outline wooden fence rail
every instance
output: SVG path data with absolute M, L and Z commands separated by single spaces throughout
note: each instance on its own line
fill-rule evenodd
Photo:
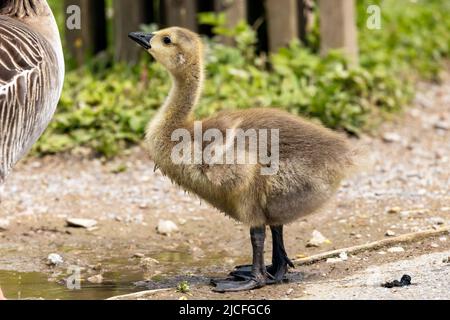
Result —
M 70 5 L 78 5 L 81 9 L 82 30 L 66 30 L 66 41 L 72 57 L 79 66 L 85 63 L 87 57 L 111 47 L 117 61 L 136 62 L 142 52 L 136 47 L 129 43 L 127 36 L 129 32 L 139 30 L 142 24 L 156 23 L 161 27 L 178 25 L 199 32 L 205 31 L 198 23 L 198 13 L 208 11 L 222 12 L 226 14 L 228 27 L 232 27 L 243 20 L 257 27 L 261 50 L 276 51 L 296 38 L 305 39 L 312 15 L 310 10 L 314 6 L 318 6 L 320 14 L 321 49 L 325 55 L 330 49 L 342 48 L 352 63 L 357 63 L 357 37 L 355 17 L 355 0 L 349 0 L 130 0 L 113 0 L 113 7 L 108 9 L 106 0 L 64 0 L 66 7 Z M 113 28 L 111 43 L 107 43 L 109 33 L 107 28 Z M 111 23 L 107 23 L 107 11 L 112 12 Z M 231 39 L 222 39 L 226 44 L 233 44 Z

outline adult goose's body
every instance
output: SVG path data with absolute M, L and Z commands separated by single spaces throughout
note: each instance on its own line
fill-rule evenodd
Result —
M 0 0 L 0 184 L 5 179 L 12 168 L 31 148 L 47 127 L 54 113 L 61 94 L 64 76 L 64 61 L 60 37 L 54 17 L 48 5 L 45 0 Z

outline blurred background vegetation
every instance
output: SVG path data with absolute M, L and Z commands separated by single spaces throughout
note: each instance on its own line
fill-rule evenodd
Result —
M 356 0 L 359 49 L 359 65 L 351 67 L 340 51 L 330 51 L 326 56 L 320 55 L 319 18 L 315 19 L 304 41 L 295 40 L 288 46 L 268 55 L 258 42 L 258 26 L 250 26 L 243 21 L 233 28 L 227 27 L 224 15 L 212 13 L 201 13 L 198 17 L 202 25 L 209 25 L 215 37 L 205 37 L 208 79 L 206 83 L 204 95 L 196 112 L 202 118 L 222 109 L 241 109 L 255 107 L 278 107 L 319 121 L 331 128 L 354 134 L 374 129 L 382 121 L 408 104 L 413 97 L 414 83 L 420 79 L 439 81 L 440 72 L 445 69 L 446 60 L 450 54 L 450 0 Z M 146 124 L 155 113 L 165 98 L 171 84 L 165 71 L 146 54 L 135 64 L 116 62 L 112 50 L 108 50 L 92 57 L 81 67 L 76 67 L 70 57 L 66 57 L 68 68 L 64 90 L 55 119 L 34 150 L 35 154 L 48 154 L 88 148 L 96 154 L 111 157 L 142 141 Z M 379 4 L 382 15 L 382 27 L 379 31 L 366 29 L 367 7 L 372 4 Z M 64 2 L 60 0 L 50 0 L 61 30 L 65 30 Z M 111 24 L 114 17 L 113 1 L 107 0 L 107 23 Z M 224 45 L 224 36 L 234 38 L 233 45 Z M 155 30 L 157 25 L 144 25 L 142 30 Z M 317 9 L 312 14 L 317 16 Z

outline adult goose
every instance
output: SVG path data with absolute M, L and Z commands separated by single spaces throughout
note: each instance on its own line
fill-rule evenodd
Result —
M 0 0 L 0 184 L 4 181 L 13 167 L 31 148 L 47 127 L 53 116 L 62 91 L 64 76 L 64 57 L 59 33 L 54 16 L 46 0 Z
M 138 32 L 130 34 L 130 38 L 138 43 L 169 71 L 173 82 L 173 86 L 168 98 L 148 127 L 147 136 L 148 147 L 153 159 L 162 172 L 185 189 L 196 194 L 229 216 L 249 226 L 253 251 L 253 265 L 238 267 L 226 281 L 214 281 L 216 292 L 246 291 L 281 282 L 292 263 L 287 256 L 283 241 L 283 226 L 316 211 L 328 201 L 339 187 L 340 182 L 355 165 L 353 148 L 346 139 L 325 128 L 293 115 L 274 109 L 254 109 L 219 113 L 211 118 L 194 122 L 193 111 L 201 95 L 204 77 L 203 47 L 199 36 L 188 30 L 175 27 L 148 34 Z M 236 148 L 232 142 L 239 138 L 238 132 L 263 133 L 269 129 L 278 139 L 261 138 L 257 148 L 246 145 Z M 249 159 L 253 156 L 267 156 L 269 151 L 273 167 L 269 169 L 267 161 L 243 162 L 224 161 L 224 149 L 243 155 L 243 159 Z M 272 265 L 265 267 L 264 246 L 267 226 L 271 229 L 273 246 Z M 183 146 L 183 155 L 179 158 L 179 146 Z M 197 128 L 201 128 L 205 135 L 199 134 Z M 212 141 L 206 146 L 203 141 Z

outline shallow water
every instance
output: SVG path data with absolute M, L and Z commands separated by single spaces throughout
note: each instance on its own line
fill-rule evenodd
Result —
M 160 262 L 151 270 L 142 269 L 139 264 L 139 259 L 119 258 L 112 258 L 102 261 L 101 265 L 115 271 L 103 272 L 103 284 L 92 284 L 86 281 L 86 278 L 94 274 L 81 273 L 81 282 L 79 290 L 71 290 L 64 280 L 69 281 L 71 274 L 63 268 L 54 269 L 55 274 L 35 272 L 21 272 L 0 270 L 0 286 L 8 299 L 34 299 L 57 300 L 101 300 L 116 296 L 128 294 L 140 291 L 165 288 L 176 288 L 181 281 L 188 281 L 192 284 L 208 283 L 209 279 L 203 276 L 195 276 L 191 271 L 204 270 L 204 267 L 223 263 L 224 253 L 219 252 L 199 260 L 195 260 L 187 247 L 171 251 L 151 252 L 147 254 Z M 60 249 L 59 253 L 68 251 Z
M 104 283 L 98 284 L 82 283 L 79 290 L 69 290 L 66 285 L 58 283 L 53 280 L 49 280 L 48 274 L 34 272 L 30 273 L 20 273 L 12 271 L 0 271 L 0 285 L 5 296 L 9 299 L 28 299 L 69 300 L 95 300 L 106 299 L 114 296 L 132 293 L 140 290 L 133 283 L 141 278 L 139 274 L 132 274 L 104 273 Z

